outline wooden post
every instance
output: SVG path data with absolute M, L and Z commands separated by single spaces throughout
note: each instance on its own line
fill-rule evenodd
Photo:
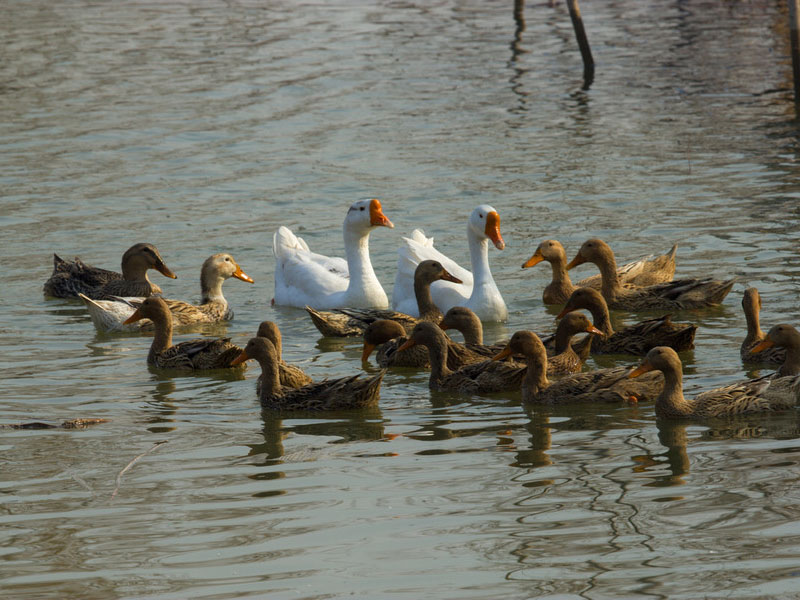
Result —
M 567 0 L 568 8 L 584 64 L 584 84 L 582 89 L 588 90 L 594 79 L 594 62 L 586 34 L 577 0 Z M 792 3 L 800 2 L 800 0 L 788 0 Z
M 795 102 L 800 104 L 800 40 L 799 36 L 800 24 L 800 0 L 788 0 L 791 49 L 793 70 L 793 79 Z

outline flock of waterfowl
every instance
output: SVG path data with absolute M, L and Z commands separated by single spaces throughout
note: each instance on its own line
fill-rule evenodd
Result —
M 302 371 L 281 359 L 281 333 L 273 322 L 265 320 L 243 350 L 226 338 L 209 337 L 172 344 L 175 327 L 231 319 L 233 314 L 222 292 L 223 282 L 231 277 L 253 283 L 230 254 L 212 254 L 201 267 L 201 305 L 163 298 L 161 289 L 147 278 L 151 268 L 170 278 L 176 278 L 152 244 L 135 244 L 122 257 L 122 274 L 90 266 L 79 259 L 67 262 L 54 255 L 54 271 L 43 287 L 46 296 L 82 298 L 96 327 L 102 331 L 153 330 L 153 340 L 146 361 L 157 368 L 190 370 L 239 368 L 251 358 L 262 366 L 256 389 L 263 407 L 285 410 L 328 410 L 365 407 L 377 404 L 386 367 L 430 368 L 430 388 L 477 393 L 521 390 L 524 402 L 549 404 L 654 400 L 658 417 L 715 417 L 783 410 L 795 407 L 800 393 L 800 333 L 789 325 L 776 325 L 765 335 L 759 325 L 760 296 L 755 288 L 747 288 L 742 303 L 749 328 L 741 347 L 741 360 L 780 365 L 774 374 L 707 391 L 689 400 L 682 392 L 682 365 L 677 352 L 693 348 L 696 325 L 672 322 L 671 312 L 721 303 L 735 283 L 707 278 L 674 279 L 677 246 L 662 256 L 644 258 L 618 268 L 611 248 L 600 239 L 588 239 L 569 263 L 563 246 L 556 240 L 542 241 L 523 269 L 547 260 L 552 266 L 552 282 L 543 290 L 543 302 L 563 306 L 555 333 L 547 336 L 518 330 L 507 343 L 485 345 L 481 321 L 505 321 L 509 313 L 489 267 L 489 242 L 503 250 L 499 213 L 489 205 L 477 206 L 469 217 L 467 231 L 471 272 L 438 251 L 420 229 L 402 240 L 391 308 L 389 300 L 371 266 L 367 237 L 376 226 L 393 227 L 377 199 L 357 201 L 348 210 L 343 227 L 346 258 L 332 258 L 315 253 L 286 227 L 280 227 L 273 237 L 275 288 L 273 303 L 304 308 L 323 336 L 363 336 L 362 360 L 367 362 L 375 349 L 382 371 L 371 377 L 354 376 L 314 382 Z M 638 366 L 583 371 L 583 363 L 592 352 L 645 356 Z M 608 310 L 666 309 L 670 314 L 613 330 Z M 590 261 L 601 273 L 573 285 L 567 271 Z M 457 343 L 445 334 L 450 328 L 462 332 L 465 342 Z M 583 339 L 573 342 L 574 335 L 586 332 Z

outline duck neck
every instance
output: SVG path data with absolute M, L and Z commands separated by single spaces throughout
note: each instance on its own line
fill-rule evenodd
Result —
M 207 304 L 213 302 L 217 302 L 227 304 L 222 291 L 222 285 L 225 280 L 219 273 L 210 272 L 204 269 L 201 273 L 201 304 Z
M 437 321 L 442 318 L 442 313 L 432 300 L 431 289 L 431 282 L 426 280 L 419 280 L 415 278 L 414 283 L 414 290 L 419 312 L 419 316 L 420 320 Z
M 745 315 L 747 327 L 747 333 L 744 342 L 747 345 L 751 345 L 758 341 L 764 340 L 765 336 L 760 327 L 760 320 L 759 313 L 757 309 L 746 310 Z
M 349 275 L 349 281 L 347 291 L 348 295 L 357 303 L 359 298 L 366 299 L 371 296 L 370 291 L 376 289 L 382 289 L 371 264 L 368 241 L 370 229 L 358 230 L 351 229 L 345 224 L 343 231 L 343 236 Z
M 443 336 L 432 343 L 428 345 L 429 358 L 431 365 L 431 374 L 429 384 L 431 388 L 436 388 L 443 379 L 452 373 L 447 366 L 447 356 L 448 352 L 446 339 Z
M 597 263 L 602 279 L 602 294 L 606 300 L 616 297 L 621 289 L 621 285 L 617 273 L 617 269 L 615 260 L 613 256 L 604 257 Z
M 800 375 L 800 347 L 796 344 L 793 344 L 785 346 L 786 356 L 784 362 L 777 371 L 777 376 L 793 376 Z
M 147 266 L 138 262 L 128 262 L 122 264 L 122 276 L 124 280 L 129 281 L 145 282 L 150 283 L 150 281 L 147 275 Z
M 606 339 L 614 333 L 610 318 L 610 314 L 606 303 L 592 302 L 591 306 L 586 306 L 592 315 L 593 325 L 603 332 Z
M 149 354 L 150 363 L 154 357 L 172 347 L 172 339 L 173 323 L 171 314 L 168 310 L 166 314 L 159 313 L 151 318 L 154 324 L 154 335 Z
M 556 355 L 563 353 L 570 347 L 570 342 L 573 335 L 565 325 L 562 325 L 564 319 L 562 319 L 555 333 L 554 344 L 554 350 Z
M 460 325 L 459 329 L 463 336 L 466 344 L 483 344 L 483 338 L 482 325 L 479 319 L 471 319 Z
M 574 288 L 566 268 L 566 255 L 558 256 L 549 261 L 552 269 L 552 283 L 567 288 Z
M 664 378 L 664 386 L 661 392 L 656 399 L 656 413 L 662 416 L 683 416 L 692 414 L 693 410 L 691 404 L 687 402 L 684 396 L 682 386 L 682 369 L 679 367 L 672 366 L 662 370 Z
M 528 366 L 522 383 L 523 401 L 532 401 L 536 399 L 540 393 L 544 391 L 550 384 L 546 374 L 547 365 L 546 364 L 546 357 L 528 356 L 527 359 Z
M 282 395 L 282 389 L 280 383 L 279 367 L 277 361 L 270 356 L 259 357 L 259 361 L 262 371 L 260 394 L 260 400 L 263 402 Z

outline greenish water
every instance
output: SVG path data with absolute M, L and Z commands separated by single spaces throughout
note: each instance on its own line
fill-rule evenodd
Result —
M 762 290 L 762 323 L 795 322 L 798 315 L 798 131 L 791 95 L 785 16 L 780 2 L 590 2 L 582 7 L 598 68 L 592 90 L 580 91 L 582 69 L 565 6 L 540 3 L 524 7 L 524 29 L 507 2 L 386 2 L 90 3 L 5 2 L 0 29 L 4 58 L 0 63 L 0 262 L 4 275 L 0 308 L 1 422 L 97 417 L 111 421 L 87 430 L 0 431 L 0 592 L 8 598 L 644 598 L 779 598 L 800 596 L 800 438 L 796 413 L 730 423 L 657 425 L 651 405 L 525 410 L 515 393 L 484 398 L 429 392 L 424 372 L 389 372 L 375 412 L 297 418 L 261 412 L 255 393 L 256 366 L 240 377 L 167 375 L 146 369 L 147 335 L 97 335 L 81 303 L 43 298 L 40 287 L 51 271 L 52 251 L 112 269 L 134 241 L 154 242 L 179 280 L 153 276 L 168 296 L 197 300 L 199 266 L 212 252 L 230 251 L 257 284 L 228 281 L 224 291 L 237 313 L 234 322 L 207 330 L 244 344 L 264 318 L 282 326 L 285 358 L 319 379 L 359 372 L 360 341 L 321 339 L 303 310 L 272 307 L 272 233 L 282 224 L 300 232 L 315 251 L 341 255 L 341 224 L 346 208 L 357 198 L 378 197 L 396 228 L 373 233 L 370 252 L 379 277 L 390 294 L 400 237 L 420 225 L 450 257 L 466 257 L 465 220 L 474 206 L 488 202 L 501 213 L 505 251 L 489 251 L 493 272 L 510 310 L 509 323 L 487 327 L 487 339 L 505 338 L 517 329 L 552 330 L 555 314 L 540 304 L 549 269 L 519 269 L 542 239 L 556 237 L 572 255 L 590 235 L 605 238 L 623 261 L 679 243 L 678 274 L 740 277 L 722 307 L 675 315 L 700 324 L 695 351 L 683 355 L 690 393 L 749 376 L 738 358 L 745 325 L 739 302 L 746 284 Z

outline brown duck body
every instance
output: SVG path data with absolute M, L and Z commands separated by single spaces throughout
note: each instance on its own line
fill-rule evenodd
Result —
M 379 320 L 369 325 L 364 335 L 365 342 L 362 360 L 366 360 L 374 348 L 378 347 L 377 357 L 378 363 L 381 367 L 411 367 L 427 369 L 431 368 L 431 364 L 428 351 L 424 345 L 415 345 L 404 350 L 400 350 L 401 346 L 405 344 L 408 339 L 405 331 L 399 323 L 386 320 Z M 466 365 L 486 360 L 486 356 L 474 350 L 470 346 L 455 342 L 445 336 L 448 350 L 446 362 L 448 369 L 456 370 Z
M 720 304 L 732 287 L 735 280 L 720 281 L 709 278 L 687 278 L 640 288 L 622 284 L 616 274 L 616 263 L 613 253 L 606 243 L 595 238 L 585 242 L 574 259 L 567 266 L 567 270 L 589 261 L 593 263 L 600 269 L 602 281 L 601 292 L 609 307 L 614 309 L 635 310 L 659 309 L 674 310 L 705 307 Z
M 263 407 L 275 410 L 298 411 L 321 411 L 371 408 L 377 405 L 380 395 L 380 387 L 385 371 L 381 371 L 378 375 L 363 379 L 358 375 L 312 383 L 299 388 L 288 388 L 281 385 L 278 366 L 279 360 L 276 349 L 267 338 L 257 337 L 250 340 L 235 362 L 237 364 L 251 358 L 257 359 L 262 369 L 262 384 L 259 391 L 259 398 Z
M 424 260 L 417 265 L 414 275 L 414 290 L 420 317 L 416 317 L 400 312 L 384 309 L 344 308 L 331 311 L 318 311 L 308 306 L 305 307 L 317 329 L 326 337 L 363 336 L 366 329 L 373 322 L 379 320 L 391 320 L 400 323 L 408 333 L 419 320 L 438 321 L 443 315 L 432 300 L 430 286 L 435 281 L 444 280 L 459 284 L 463 282 L 451 275 L 437 260 Z
M 232 319 L 233 311 L 222 293 L 222 285 L 228 279 L 233 277 L 253 284 L 252 279 L 244 273 L 233 257 L 226 253 L 218 253 L 207 258 L 202 265 L 200 278 L 202 303 L 197 305 L 178 300 L 164 299 L 172 315 L 174 327 L 204 323 L 214 323 Z M 86 306 L 96 328 L 101 331 L 138 330 L 153 330 L 153 323 L 148 319 L 143 319 L 127 325 L 123 323 L 141 303 L 143 298 L 130 298 L 118 297 L 112 300 L 93 300 L 82 294 L 78 294 Z
M 643 356 L 652 348 L 658 346 L 667 346 L 679 351 L 692 349 L 697 326 L 692 324 L 673 323 L 669 314 L 659 318 L 649 319 L 616 331 L 612 328 L 608 307 L 605 300 L 599 292 L 590 288 L 578 288 L 570 297 L 559 316 L 563 316 L 578 309 L 585 309 L 591 311 L 593 324 L 604 333 L 603 337 L 598 336 L 592 341 L 591 352 L 598 354 L 625 353 Z
M 566 253 L 561 243 L 556 240 L 546 240 L 540 244 L 532 257 L 521 266 L 526 269 L 543 261 L 550 262 L 552 270 L 552 280 L 544 289 L 542 299 L 545 304 L 564 304 L 576 288 L 573 284 L 567 272 L 567 262 Z M 671 281 L 674 275 L 677 243 L 666 254 L 654 257 L 646 257 L 622 266 L 616 270 L 617 275 L 622 283 L 640 287 Z M 588 287 L 600 290 L 602 283 L 601 275 L 595 275 L 579 281 L 576 287 Z
M 429 381 L 429 388 L 437 390 L 451 390 L 469 393 L 488 393 L 518 389 L 525 372 L 525 365 L 511 362 L 501 363 L 484 359 L 480 362 L 468 364 L 455 371 L 448 367 L 449 344 L 445 332 L 431 322 L 420 322 L 415 327 L 410 337 L 400 350 L 417 345 L 427 346 L 431 364 L 431 375 Z
M 656 371 L 663 372 L 665 380 L 663 389 L 656 399 L 656 415 L 662 418 L 691 417 L 703 418 L 728 417 L 751 414 L 776 412 L 789 410 L 795 407 L 800 393 L 800 377 L 771 375 L 718 388 L 699 394 L 692 399 L 686 399 L 683 394 L 682 385 L 682 363 L 673 349 L 665 347 L 657 347 L 650 350 L 638 368 L 628 376 L 634 378 L 641 374 Z
M 230 338 L 206 338 L 182 342 L 176 345 L 172 345 L 172 317 L 163 299 L 157 296 L 151 296 L 143 301 L 141 305 L 128 320 L 132 322 L 141 318 L 150 318 L 155 326 L 153 341 L 146 361 L 154 367 L 185 370 L 198 370 L 231 368 L 234 360 L 242 350 L 230 342 Z
M 631 386 L 626 377 L 630 370 L 624 367 L 569 374 L 554 382 L 548 380 L 546 374 L 548 360 L 544 346 L 536 334 L 529 331 L 518 331 L 512 337 L 504 351 L 494 358 L 496 360 L 512 353 L 522 353 L 528 358 L 528 368 L 521 385 L 524 402 L 555 405 L 590 402 L 613 402 L 628 401 L 632 398 L 641 401 L 653 400 L 663 387 L 663 376 L 650 376 L 639 385 Z
M 286 363 L 282 358 L 282 336 L 278 327 L 273 321 L 263 321 L 259 326 L 257 333 L 257 337 L 263 337 L 270 340 L 275 348 L 278 360 L 279 378 L 281 386 L 296 389 L 312 383 L 311 377 L 297 367 Z M 257 393 L 260 394 L 263 374 L 257 379 Z
M 147 269 L 156 269 L 164 275 L 173 279 L 177 276 L 167 267 L 155 246 L 151 244 L 139 243 L 128 249 L 122 257 L 122 274 L 88 265 L 76 257 L 74 262 L 65 261 L 54 254 L 54 269 L 52 275 L 45 283 L 43 289 L 45 295 L 66 298 L 77 298 L 80 293 L 92 299 L 102 299 L 114 296 L 130 296 L 145 297 L 162 292 L 158 286 L 148 280 Z
M 585 332 L 590 334 L 588 340 L 589 348 L 593 345 L 595 336 L 602 338 L 603 333 L 590 322 L 586 316 L 580 313 L 568 313 L 559 322 L 554 337 L 555 347 L 553 356 L 547 358 L 547 375 L 559 375 L 580 372 L 586 357 L 579 355 L 573 347 L 571 340 L 576 333 Z
M 750 287 L 745 290 L 742 301 L 742 307 L 745 315 L 747 326 L 747 334 L 740 347 L 740 358 L 745 362 L 773 364 L 782 365 L 786 358 L 786 348 L 778 346 L 773 346 L 757 353 L 753 353 L 753 348 L 766 339 L 766 334 L 761 330 L 760 323 L 761 297 L 756 287 Z
M 592 342 L 592 335 L 574 345 L 571 338 L 577 333 L 589 331 L 591 325 L 585 317 L 573 316 L 559 322 L 555 333 L 549 336 L 545 345 L 550 359 L 548 363 L 548 374 L 553 375 L 579 371 L 589 355 Z M 507 344 L 499 343 L 488 345 L 483 344 L 482 323 L 475 313 L 466 307 L 451 307 L 438 325 L 443 329 L 456 329 L 463 335 L 465 342 L 464 346 L 473 352 L 486 358 L 491 358 L 504 349 Z M 521 355 L 515 355 L 513 361 L 524 363 L 526 359 Z

